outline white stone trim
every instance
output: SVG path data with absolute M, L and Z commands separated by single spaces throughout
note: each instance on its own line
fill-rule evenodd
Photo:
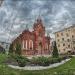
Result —
M 22 43 L 22 49 L 28 49 L 27 45 L 28 41 L 27 40 L 23 40 Z
M 24 49 L 24 39 L 22 42 L 22 49 Z
M 25 41 L 26 43 L 25 47 L 26 45 L 26 49 L 28 49 L 27 46 L 27 40 Z

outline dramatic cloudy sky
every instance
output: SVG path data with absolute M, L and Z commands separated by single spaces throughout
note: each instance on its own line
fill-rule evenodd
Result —
M 31 29 L 29 30 L 32 30 L 32 27 L 34 22 L 37 18 L 40 14 L 43 21 L 44 25 L 46 28 L 46 32 L 51 34 L 51 37 L 55 37 L 52 34 L 53 32 L 63 29 L 63 28 L 71 26 L 73 24 L 74 26 L 75 20 L 75 1 L 73 0 L 4 0 L 4 1 L 1 7 L 0 8 L 0 40 L 5 41 L 9 41 L 9 42 L 15 38 L 24 30 L 26 25 L 29 25 L 27 26 Z

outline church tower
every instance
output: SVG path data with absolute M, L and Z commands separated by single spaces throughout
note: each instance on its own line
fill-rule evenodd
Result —
M 44 49 L 44 41 L 43 41 L 45 37 L 45 28 L 42 22 L 41 16 L 40 18 L 39 16 L 34 24 L 34 29 L 35 41 L 35 50 L 37 50 L 38 54 L 37 52 L 38 56 L 40 54 L 42 54 L 42 50 Z
M 21 33 L 23 34 L 21 34 L 12 42 L 14 49 L 15 50 L 16 44 L 18 41 L 19 41 L 22 47 L 21 50 L 22 48 L 21 53 L 23 55 L 27 55 L 25 56 L 34 55 L 49 55 L 50 53 L 50 40 L 49 33 L 46 37 L 45 34 L 45 28 L 43 24 L 43 22 L 40 16 L 39 16 L 35 22 L 33 26 L 33 31 L 29 31 L 28 25 L 26 25 L 25 30 Z M 15 52 L 15 51 L 14 51 L 14 52 Z
M 43 25 L 41 17 L 39 16 L 34 24 L 34 28 L 33 26 L 34 32 L 37 34 L 35 35 L 41 36 L 45 35 L 45 27 Z

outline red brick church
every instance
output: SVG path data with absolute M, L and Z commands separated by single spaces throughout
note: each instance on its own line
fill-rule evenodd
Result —
M 31 30 L 30 32 L 28 28 L 23 31 L 22 34 L 19 35 L 12 43 L 14 46 L 14 51 L 15 49 L 16 44 L 18 41 L 21 45 L 21 50 L 22 48 L 21 53 L 23 55 L 27 55 L 25 56 L 34 55 L 49 55 L 51 51 L 50 50 L 50 37 L 49 36 L 45 36 L 45 27 L 44 27 L 41 19 L 39 17 L 34 24 L 33 26 L 33 30 L 31 33 Z

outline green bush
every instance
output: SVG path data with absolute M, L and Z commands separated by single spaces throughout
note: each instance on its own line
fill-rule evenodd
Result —
M 73 56 L 71 55 L 67 56 L 70 58 L 73 58 Z
M 38 65 L 38 64 L 37 60 L 38 62 L 37 58 L 33 57 L 32 58 L 30 61 L 32 65 L 33 64 Z
M 27 58 L 20 55 L 17 55 L 14 57 L 20 67 L 23 67 L 27 64 L 28 60 Z
M 64 60 L 66 59 L 71 57 L 68 56 L 62 56 L 60 57 L 63 61 Z
M 50 60 L 50 64 L 53 64 L 58 62 L 57 58 L 53 58 Z
M 14 50 L 13 49 L 13 44 L 10 44 L 9 50 L 9 54 L 12 54 Z
M 60 57 L 56 59 L 59 61 L 57 62 L 61 62 L 62 60 L 62 58 Z
M 15 54 L 21 55 L 21 44 L 18 42 L 17 41 L 16 46 Z
M 51 64 L 57 63 L 62 61 L 63 60 L 67 59 L 68 58 L 64 56 L 56 58 L 50 57 L 43 57 L 45 56 L 38 57 L 34 57 L 31 59 L 27 59 L 27 58 L 20 55 L 11 55 L 17 62 L 20 67 L 24 67 L 26 65 L 34 65 L 45 66 L 49 66 Z
M 56 63 L 61 62 L 62 59 L 60 57 L 56 58 L 53 58 L 49 57 L 48 60 L 49 58 L 49 63 L 52 64 Z
M 31 63 L 35 65 L 45 66 L 49 66 L 51 64 L 57 63 L 62 61 L 63 59 L 63 57 L 54 58 L 50 57 L 46 57 L 42 56 L 43 57 L 36 57 L 38 58 L 33 57 L 31 60 Z
M 42 57 L 44 56 L 40 57 L 36 57 L 38 58 L 33 57 L 31 61 L 32 63 L 33 64 L 43 66 L 49 66 L 50 62 L 49 64 L 49 59 L 46 57 Z
M 54 42 L 52 55 L 54 58 L 58 58 L 59 56 L 58 50 L 57 47 L 55 40 Z
M 41 66 L 49 66 L 50 62 L 49 64 L 49 59 L 46 57 L 45 57 L 41 56 L 43 57 L 38 57 L 38 64 Z

